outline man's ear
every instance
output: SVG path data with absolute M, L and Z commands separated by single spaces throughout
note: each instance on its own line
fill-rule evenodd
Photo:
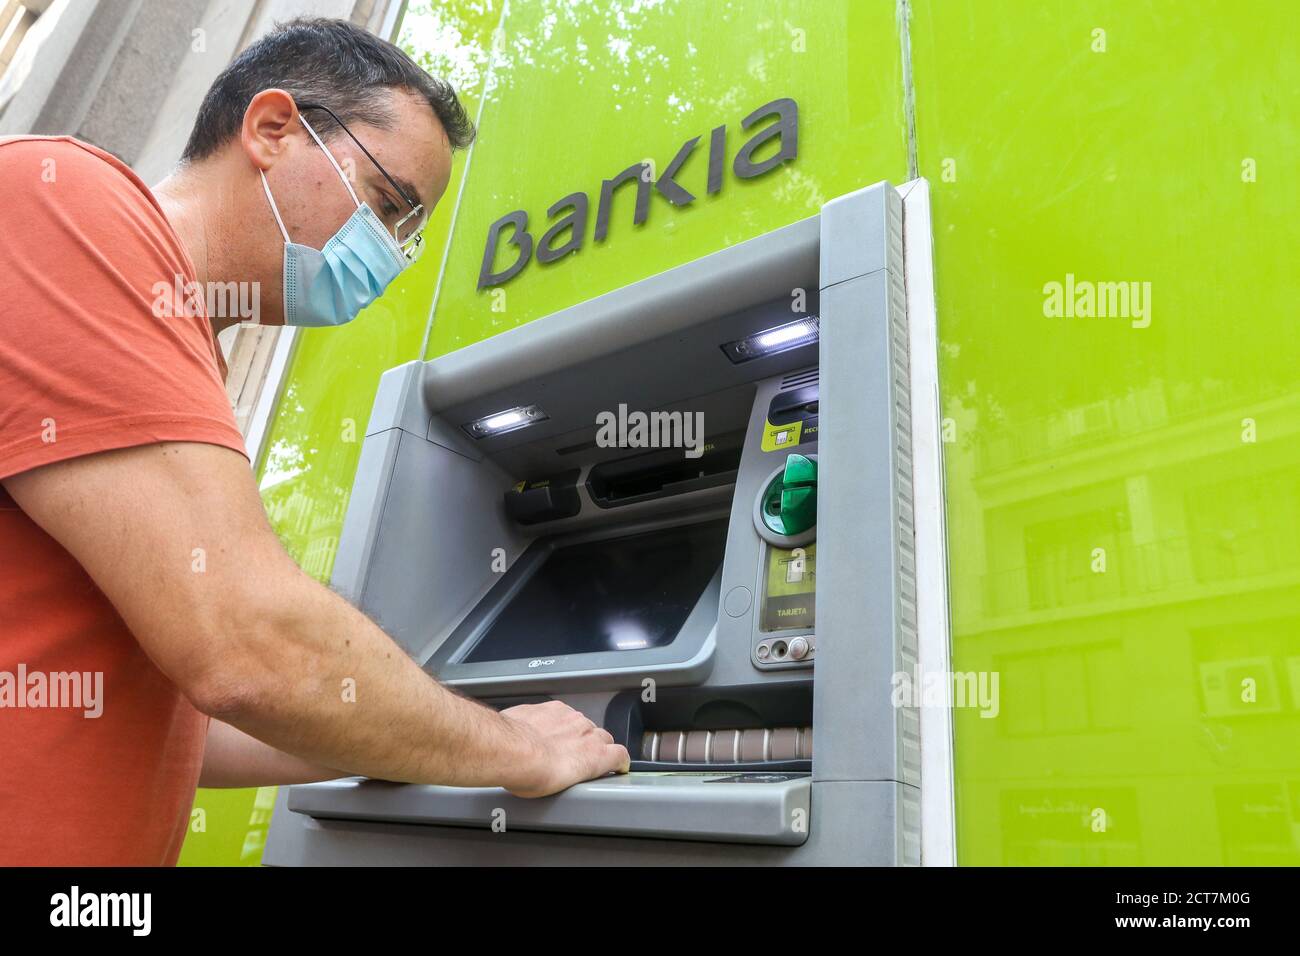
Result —
M 285 150 L 289 136 L 298 129 L 298 110 L 292 95 L 281 89 L 268 89 L 260 92 L 253 97 L 245 112 L 240 133 L 241 147 L 258 169 L 269 170 Z

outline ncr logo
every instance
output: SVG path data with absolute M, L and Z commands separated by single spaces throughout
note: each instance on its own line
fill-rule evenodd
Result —
M 590 202 L 586 193 L 576 192 L 560 198 L 547 209 L 548 227 L 537 241 L 530 232 L 530 219 L 526 210 L 515 210 L 496 220 L 489 227 L 477 287 L 481 289 L 504 284 L 522 272 L 535 255 L 539 262 L 547 265 L 582 249 L 586 236 Z M 689 206 L 697 197 L 676 180 L 698 147 L 701 137 L 697 135 L 683 143 L 658 179 L 654 179 L 651 163 L 634 163 L 600 185 L 593 241 L 602 244 L 608 237 L 616 192 L 635 183 L 634 226 L 647 222 L 652 190 L 673 207 Z M 798 147 L 798 108 L 793 98 L 779 98 L 759 107 L 741 120 L 742 131 L 748 132 L 771 119 L 741 145 L 730 164 L 736 179 L 754 179 L 796 158 Z M 710 131 L 707 162 L 707 194 L 716 194 L 722 190 L 727 155 L 727 127 L 723 124 Z M 777 143 L 776 153 L 756 162 L 753 156 L 771 140 Z M 495 272 L 493 267 L 500 253 L 508 258 L 513 247 L 514 258 L 507 267 Z

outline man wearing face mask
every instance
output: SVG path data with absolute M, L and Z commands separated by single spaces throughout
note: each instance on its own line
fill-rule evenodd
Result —
M 354 774 L 407 782 L 504 787 L 525 797 L 554 793 L 578 781 L 627 769 L 628 752 L 582 715 L 559 702 L 494 711 L 439 686 L 370 620 L 295 567 L 268 525 L 224 388 L 225 367 L 214 334 L 239 318 L 208 314 L 183 290 L 249 282 L 263 323 L 330 327 L 353 320 L 420 252 L 422 227 L 448 186 L 453 150 L 469 145 L 472 127 L 450 87 L 426 75 L 399 49 L 343 21 L 307 20 L 286 24 L 252 45 L 218 78 L 203 102 L 180 167 L 152 191 L 109 154 L 64 136 L 0 139 L 0 715 L 0 864 L 153 865 L 176 862 L 196 787 L 288 784 Z M 31 688 L 81 674 L 81 705 Z

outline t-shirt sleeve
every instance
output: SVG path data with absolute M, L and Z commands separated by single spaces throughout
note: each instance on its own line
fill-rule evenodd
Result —
M 0 433 L 0 479 L 49 463 L 98 452 L 165 441 L 192 441 L 220 445 L 247 455 L 218 368 L 218 355 L 184 249 L 145 187 L 127 168 L 71 140 L 25 139 L 0 143 Z

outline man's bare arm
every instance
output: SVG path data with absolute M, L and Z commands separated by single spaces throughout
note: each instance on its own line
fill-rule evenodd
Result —
M 199 786 L 207 788 L 236 788 L 286 785 L 331 780 L 348 774 L 306 761 L 271 746 L 220 720 L 212 719 L 208 729 Z
M 542 795 L 613 770 L 627 770 L 628 752 L 584 716 L 559 702 L 516 707 L 500 714 L 438 685 L 364 615 L 296 568 L 271 530 L 245 458 L 228 449 L 199 443 L 165 443 L 101 453 L 46 466 L 3 480 L 18 505 L 77 559 L 116 608 L 153 661 L 201 711 L 308 763 L 390 780 L 458 785 L 500 785 L 522 795 Z

